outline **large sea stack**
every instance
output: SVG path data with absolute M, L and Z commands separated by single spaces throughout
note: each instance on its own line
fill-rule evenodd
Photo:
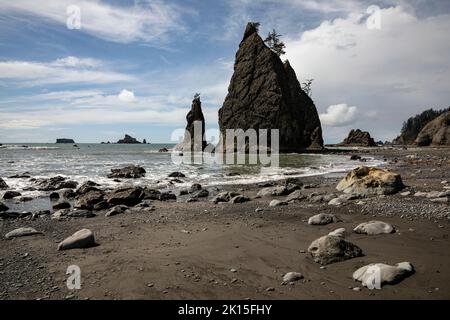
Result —
M 302 90 L 294 70 L 287 61 L 283 63 L 278 55 L 269 48 L 258 34 L 257 29 L 254 23 L 249 23 L 246 28 L 244 36 L 236 56 L 233 75 L 228 90 L 228 94 L 222 107 L 219 111 L 219 127 L 224 138 L 226 129 L 279 129 L 280 142 L 279 140 L 280 152 L 294 152 L 309 149 L 319 149 L 323 148 L 322 130 L 320 120 L 314 103 L 308 95 Z M 218 151 L 223 146 L 218 145 Z
M 117 143 L 118 144 L 141 144 L 141 142 L 137 141 L 137 139 L 130 136 L 131 135 L 126 134 L 125 135 L 124 139 L 119 140 Z
M 207 144 L 205 138 L 205 121 L 204 116 L 202 112 L 200 96 L 199 94 L 196 94 L 193 99 L 191 109 L 186 116 L 187 124 L 185 131 L 185 135 L 183 141 L 175 146 L 174 150 L 178 151 L 191 152 L 200 152 L 204 150 Z M 199 136 L 195 136 L 196 133 Z
M 430 122 L 421 130 L 416 139 L 415 144 L 422 146 L 427 146 L 431 145 L 438 146 L 450 146 L 450 111 L 447 112 L 442 114 Z

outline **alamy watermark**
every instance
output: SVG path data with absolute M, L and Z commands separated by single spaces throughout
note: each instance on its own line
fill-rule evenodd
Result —
M 66 20 L 66 25 L 68 29 L 72 30 L 76 29 L 77 30 L 81 29 L 81 9 L 79 6 L 75 5 L 71 5 L 66 8 L 67 19 Z
M 81 270 L 79 266 L 75 265 L 69 265 L 66 271 L 66 274 L 69 275 L 69 276 L 66 281 L 67 288 L 70 290 L 80 290 L 81 288 Z
M 366 25 L 369 30 L 380 30 L 381 28 L 381 8 L 376 5 L 372 5 L 367 8 L 366 13 L 370 16 L 367 18 Z

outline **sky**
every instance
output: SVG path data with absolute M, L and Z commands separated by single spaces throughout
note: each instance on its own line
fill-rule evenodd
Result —
M 72 138 L 77 142 L 117 141 L 126 134 L 155 143 L 170 142 L 174 130 L 184 128 L 194 93 L 201 93 L 207 129 L 218 129 L 218 109 L 222 106 L 233 70 L 234 57 L 248 20 L 261 22 L 260 33 L 263 37 L 275 27 L 286 45 L 286 54 L 281 59 L 288 59 L 296 72 L 300 82 L 313 79 L 311 94 L 320 115 L 325 143 L 341 142 L 352 128 L 367 129 L 376 140 L 391 140 L 398 135 L 403 122 L 409 117 L 429 108 L 441 109 L 450 106 L 450 0 L 381 0 L 377 1 L 333 0 L 134 0 L 45 0 L 0 0 L 0 142 L 54 142 L 56 138 Z

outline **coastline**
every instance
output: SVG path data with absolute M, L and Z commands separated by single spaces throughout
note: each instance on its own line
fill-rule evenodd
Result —
M 365 156 L 371 155 L 388 160 L 386 167 L 400 174 L 411 195 L 375 196 L 349 202 L 339 206 L 331 206 L 325 201 L 314 202 L 307 199 L 278 207 L 269 207 L 269 202 L 274 199 L 284 200 L 285 196 L 255 198 L 261 187 L 256 184 L 221 186 L 220 191 L 236 191 L 250 198 L 249 202 L 237 204 L 223 203 L 215 204 L 206 199 L 195 202 L 176 202 L 152 201 L 155 211 L 134 211 L 109 218 L 99 213 L 96 217 L 62 220 L 43 218 L 32 220 L 1 220 L 0 261 L 4 269 L 0 275 L 0 298 L 5 299 L 251 299 L 450 299 L 450 279 L 449 226 L 450 208 L 448 204 L 434 203 L 427 199 L 412 196 L 416 191 L 442 190 L 442 180 L 450 180 L 450 160 L 447 149 L 432 148 L 405 150 L 371 149 L 351 152 Z M 345 227 L 349 233 L 348 239 L 360 246 L 365 256 L 321 267 L 308 256 L 307 249 L 312 240 L 340 227 Z M 396 263 L 409 260 L 415 267 L 415 274 L 398 284 L 385 286 L 380 290 L 368 290 L 352 280 L 351 275 L 358 267 L 374 262 Z M 89 228 L 94 232 L 99 245 L 93 248 L 56 251 L 57 243 L 81 228 Z M 303 191 L 308 197 L 312 194 L 327 196 L 340 194 L 335 188 L 340 176 L 302 177 Z M 349 232 L 360 222 L 379 219 L 395 226 L 397 232 L 390 235 L 368 236 Z M 82 289 L 77 291 L 68 290 L 65 283 L 67 265 L 79 265 L 82 271 Z M 31 226 L 45 234 L 6 241 L 2 235 L 20 226 Z M 323 226 L 311 226 L 306 223 L 308 217 L 320 213 L 333 213 L 344 221 Z M 304 279 L 293 285 L 282 285 L 281 275 L 291 271 L 303 273 Z

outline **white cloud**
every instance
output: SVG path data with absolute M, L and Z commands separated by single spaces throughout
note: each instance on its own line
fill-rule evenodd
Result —
M 360 114 L 365 115 L 376 112 L 377 122 L 365 117 L 356 120 L 359 127 L 385 139 L 393 138 L 392 132 L 399 132 L 402 122 L 410 116 L 431 106 L 438 108 L 446 107 L 450 98 L 448 87 L 450 80 L 450 61 L 447 54 L 450 50 L 449 32 L 450 26 L 450 14 L 419 18 L 410 10 L 400 6 L 381 9 L 381 30 L 372 30 L 367 28 L 365 11 L 352 13 L 348 17 L 323 21 L 318 27 L 305 32 L 296 38 L 285 39 L 287 56 L 298 75 L 300 81 L 311 78 L 315 79 L 312 90 L 316 106 L 323 112 L 327 106 L 333 105 L 337 101 L 345 101 L 351 105 L 357 105 Z M 329 138 L 332 130 L 325 128 L 324 132 Z
M 180 23 L 182 14 L 189 13 L 189 9 L 183 9 L 175 5 L 160 1 L 141 1 L 133 6 L 116 5 L 108 4 L 103 1 L 97 0 L 48 0 L 44 1 L 26 0 L 16 0 L 12 1 L 0 1 L 0 11 L 5 14 L 14 15 L 21 14 L 27 16 L 32 16 L 59 24 L 62 28 L 66 28 L 66 21 L 68 17 L 66 10 L 70 5 L 76 5 L 80 7 L 81 13 L 81 29 L 73 32 L 81 31 L 106 40 L 124 43 L 137 41 L 154 42 L 155 45 L 160 45 L 161 40 L 170 32 L 174 31 L 183 32 L 184 28 Z
M 342 126 L 346 126 L 353 123 L 356 119 L 357 107 L 353 106 L 349 106 L 346 104 L 339 104 L 335 105 L 332 105 L 327 108 L 327 112 L 323 114 L 320 114 L 320 118 L 323 126 L 333 126 L 337 127 Z
M 48 84 L 77 83 L 96 83 L 101 84 L 125 81 L 130 81 L 134 79 L 133 77 L 128 75 L 111 71 L 105 69 L 97 68 L 102 63 L 93 59 L 82 59 L 74 57 L 68 57 L 50 62 L 20 61 L 11 60 L 7 61 L 0 61 L 0 80 L 8 80 L 8 84 L 12 81 L 17 81 L 20 85 L 29 86 Z
M 130 91 L 126 89 L 124 89 L 119 93 L 118 97 L 120 101 L 125 102 L 132 102 L 136 101 L 136 99 L 133 91 Z

